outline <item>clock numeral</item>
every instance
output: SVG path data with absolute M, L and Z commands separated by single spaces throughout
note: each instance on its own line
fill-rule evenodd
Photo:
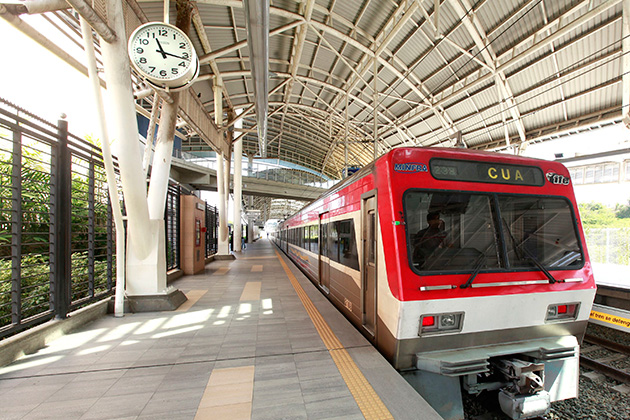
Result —
M 149 44 L 149 40 L 144 38 L 143 38 L 139 40 L 140 44 L 144 45 L 148 45 Z
M 158 32 L 159 35 L 162 36 L 166 36 L 167 34 L 167 33 L 166 29 L 159 29 Z
M 145 64 L 147 63 L 147 59 L 145 57 L 141 57 L 139 60 L 139 61 L 141 64 Z
M 184 42 L 180 42 L 179 44 L 179 48 L 182 49 L 186 49 L 186 43 Z
M 178 74 L 178 68 L 171 68 L 171 73 L 174 75 Z
M 139 47 L 137 49 L 136 47 L 136 52 L 139 54 L 143 54 L 144 52 L 143 48 Z
M 153 73 L 156 69 L 157 68 L 153 66 L 149 66 L 150 72 Z
M 187 52 L 183 52 L 185 53 L 182 53 L 182 58 L 187 59 L 189 58 L 189 54 Z
M 178 64 L 178 65 L 182 67 L 186 67 L 186 63 L 183 61 Z
M 162 76 L 166 76 L 167 74 L 166 70 L 162 70 L 158 73 Z

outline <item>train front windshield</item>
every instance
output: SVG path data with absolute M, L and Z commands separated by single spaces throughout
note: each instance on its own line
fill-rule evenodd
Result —
M 444 192 L 409 190 L 403 195 L 409 256 L 413 270 L 417 272 L 459 272 L 476 270 L 491 271 L 532 269 L 538 267 L 555 270 L 562 269 L 577 269 L 582 267 L 584 260 L 574 217 L 568 200 L 558 197 L 480 193 Z

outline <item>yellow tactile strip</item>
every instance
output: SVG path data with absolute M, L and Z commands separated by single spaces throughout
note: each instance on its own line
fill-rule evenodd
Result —
M 263 265 L 261 264 L 259 265 L 253 265 L 251 269 L 251 272 L 262 272 L 263 270 Z
M 349 354 L 308 297 L 291 271 L 278 252 L 276 251 L 277 256 L 290 281 L 299 297 L 333 359 L 343 378 L 359 407 L 366 420 L 379 419 L 393 419 L 393 417 L 378 395 L 376 393 Z
M 188 300 L 181 305 L 175 310 L 178 312 L 184 312 L 191 308 L 200 298 L 208 292 L 207 288 L 206 290 L 191 290 L 185 294 Z
M 244 301 L 259 300 L 261 291 L 261 282 L 259 281 L 257 282 L 246 282 L 242 293 L 239 301 Z
M 243 367 L 214 369 L 211 374 L 208 383 L 201 400 L 194 420 L 228 419 L 233 420 L 250 420 L 252 406 L 254 375 L 254 366 L 245 366 Z

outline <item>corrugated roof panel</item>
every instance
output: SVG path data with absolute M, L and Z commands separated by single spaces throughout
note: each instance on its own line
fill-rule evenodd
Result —
M 367 33 L 373 34 L 376 38 L 376 35 L 383 31 L 385 25 L 395 10 L 395 5 L 389 2 L 373 1 L 368 1 L 364 12 L 358 21 L 356 20 L 357 16 L 350 20 Z M 340 3 L 346 3 L 352 9 L 351 2 L 337 2 Z M 355 14 L 360 9 L 355 7 Z M 347 6 L 343 5 L 345 9 Z
M 333 104 L 342 110 L 345 102 L 343 92 L 325 87 L 326 83 L 344 90 L 352 80 L 353 94 L 361 98 L 350 109 L 353 136 L 370 138 L 373 118 L 372 67 L 363 50 L 347 44 L 336 32 L 349 36 L 372 51 L 377 47 L 370 40 L 387 36 L 396 23 L 388 24 L 398 7 L 422 7 L 432 16 L 428 22 L 419 9 L 392 39 L 382 55 L 393 67 L 379 65 L 378 83 L 381 105 L 380 125 L 388 119 L 403 125 L 401 130 L 419 138 L 422 144 L 449 144 L 447 126 L 425 105 L 429 101 L 462 131 L 469 146 L 474 147 L 505 142 L 505 130 L 513 140 L 518 138 L 517 125 L 509 112 L 501 109 L 500 104 L 504 100 L 487 68 L 477 61 L 485 59 L 475 42 L 469 23 L 477 24 L 490 42 L 486 49 L 502 58 L 498 64 L 506 76 L 529 138 L 537 136 L 541 129 L 550 130 L 575 124 L 581 115 L 602 113 L 621 106 L 620 77 L 621 2 L 555 40 L 552 53 L 550 44 L 524 56 L 518 56 L 532 47 L 534 40 L 528 37 L 561 15 L 563 28 L 603 4 L 604 0 L 588 2 L 575 0 L 487 0 L 475 4 L 475 14 L 467 17 L 449 1 L 440 3 L 439 33 L 449 39 L 437 38 L 433 26 L 433 1 L 414 4 L 368 0 L 316 1 L 311 20 L 332 28 L 323 32 L 324 42 L 314 27 L 309 27 L 301 57 L 293 58 L 296 27 L 270 38 L 270 90 L 285 82 L 291 62 L 299 61 L 298 82 L 294 83 L 290 100 L 305 105 L 288 107 L 272 117 L 269 136 L 280 135 L 280 118 L 285 115 L 280 154 L 296 161 L 307 161 L 320 170 L 326 155 L 330 156 L 326 171 L 336 171 L 339 158 L 343 159 L 343 149 L 328 152 L 327 120 L 332 113 L 325 104 Z M 198 7 L 213 52 L 246 39 L 243 8 L 199 3 Z M 253 100 L 250 75 L 242 71 L 249 69 L 249 48 L 245 47 L 223 54 L 217 61 L 232 102 L 237 106 Z M 270 17 L 270 30 L 283 26 L 298 18 L 303 3 L 293 0 L 274 0 Z M 213 113 L 212 79 L 194 84 L 208 110 Z M 161 20 L 162 2 L 140 2 L 150 20 Z M 367 145 L 353 145 L 352 150 L 360 161 L 372 158 Z M 379 129 L 390 136 L 388 142 L 395 145 L 403 141 L 391 126 Z M 284 87 L 269 97 L 275 110 L 284 97 Z M 542 42 L 559 29 L 552 25 L 548 32 L 538 34 L 535 41 Z M 254 150 L 257 146 L 255 133 L 245 137 Z M 195 46 L 201 52 L 201 44 L 195 33 L 190 33 Z M 201 74 L 211 74 L 210 66 L 203 64 Z M 352 70 L 360 72 L 364 80 L 355 81 L 357 77 Z M 343 126 L 340 118 L 335 117 L 336 129 Z M 247 116 L 248 124 L 254 124 L 254 114 Z M 175 4 L 171 8 L 171 21 L 175 18 Z M 269 151 L 278 154 L 277 142 Z M 472 59 L 462 49 L 476 56 L 478 60 Z M 281 15 L 282 9 L 295 16 Z M 324 145 L 313 151 L 314 143 Z M 411 68 L 411 76 L 402 76 Z

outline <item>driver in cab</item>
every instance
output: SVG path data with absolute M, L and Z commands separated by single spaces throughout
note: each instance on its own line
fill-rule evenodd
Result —
M 447 235 L 445 229 L 445 224 L 438 212 L 429 212 L 427 215 L 427 227 L 417 232 L 413 239 L 413 262 L 422 266 L 424 263 L 426 258 L 439 248 L 444 248 L 448 245 L 446 243 Z

